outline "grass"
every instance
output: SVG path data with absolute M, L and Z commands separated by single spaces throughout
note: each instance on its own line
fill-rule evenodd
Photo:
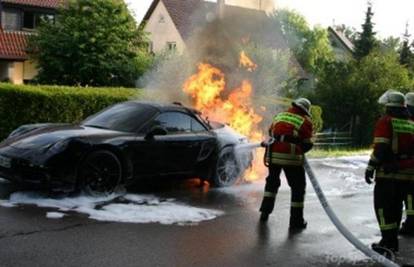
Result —
M 334 148 L 317 148 L 313 149 L 308 153 L 308 157 L 313 158 L 320 158 L 339 157 L 346 156 L 365 155 L 369 155 L 371 152 L 373 150 L 367 147 L 352 148 L 348 147 L 338 148 L 340 147 L 336 147 Z

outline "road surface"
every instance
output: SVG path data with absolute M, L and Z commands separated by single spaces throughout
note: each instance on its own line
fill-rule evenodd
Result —
M 324 213 L 309 183 L 305 208 L 305 215 L 309 225 L 305 231 L 293 234 L 288 231 L 290 192 L 283 178 L 282 187 L 277 198 L 276 209 L 266 224 L 259 223 L 258 208 L 262 197 L 264 184 L 263 180 L 222 189 L 212 189 L 207 185 L 200 187 L 197 180 L 182 182 L 159 182 L 140 186 L 107 198 L 99 199 L 87 197 L 49 196 L 41 192 L 21 192 L 3 180 L 0 184 L 0 266 L 75 266 L 270 266 L 377 266 L 350 245 L 337 231 Z M 372 187 L 364 184 L 363 173 L 367 157 L 347 158 L 311 161 L 332 206 L 347 227 L 365 243 L 370 244 L 380 238 L 372 204 Z M 400 238 L 401 254 L 407 262 L 414 262 L 414 239 Z

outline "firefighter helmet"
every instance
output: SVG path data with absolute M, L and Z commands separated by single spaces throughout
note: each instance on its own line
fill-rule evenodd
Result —
M 405 105 L 405 95 L 400 92 L 393 90 L 389 90 L 386 92 L 379 98 L 378 103 L 381 104 L 382 104 L 388 107 L 404 107 Z
M 305 98 L 298 98 L 292 102 L 292 105 L 297 107 L 301 109 L 303 111 L 309 116 L 311 116 L 310 112 L 311 104 L 310 100 L 309 100 Z
M 411 93 L 407 93 L 405 97 L 406 98 L 406 102 L 407 106 L 411 106 L 414 107 L 414 92 L 409 92 Z

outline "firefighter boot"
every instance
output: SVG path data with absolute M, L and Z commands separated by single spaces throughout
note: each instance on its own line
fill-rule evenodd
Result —
M 402 226 L 399 232 L 400 235 L 405 236 L 414 236 L 414 218 L 407 218 L 405 222 L 403 222 Z
M 263 197 L 262 203 L 260 209 L 261 214 L 260 219 L 261 222 L 265 222 L 268 221 L 269 214 L 273 211 L 275 203 L 276 195 L 276 193 L 271 193 L 265 192 L 264 199 Z
M 267 222 L 268 220 L 269 214 L 265 212 L 262 212 L 260 217 L 260 221 L 263 222 Z
M 373 243 L 371 247 L 375 251 L 387 257 L 389 256 L 389 253 L 392 257 L 392 254 L 399 251 L 399 243 L 397 234 L 398 234 L 397 230 L 388 230 L 386 231 L 382 231 L 382 239 L 377 243 Z
M 299 208 L 295 207 L 292 207 L 291 210 L 290 221 L 289 226 L 290 230 L 301 230 L 306 228 L 307 226 L 307 222 L 304 220 L 303 215 L 303 207 Z

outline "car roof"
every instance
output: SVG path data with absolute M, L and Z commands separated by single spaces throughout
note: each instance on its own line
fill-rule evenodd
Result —
M 129 101 L 126 103 L 134 103 L 147 106 L 147 107 L 151 107 L 159 111 L 159 112 L 174 111 L 189 113 L 194 114 L 199 114 L 200 112 L 192 108 L 187 107 L 178 102 L 170 103 L 166 103 L 147 101 Z

